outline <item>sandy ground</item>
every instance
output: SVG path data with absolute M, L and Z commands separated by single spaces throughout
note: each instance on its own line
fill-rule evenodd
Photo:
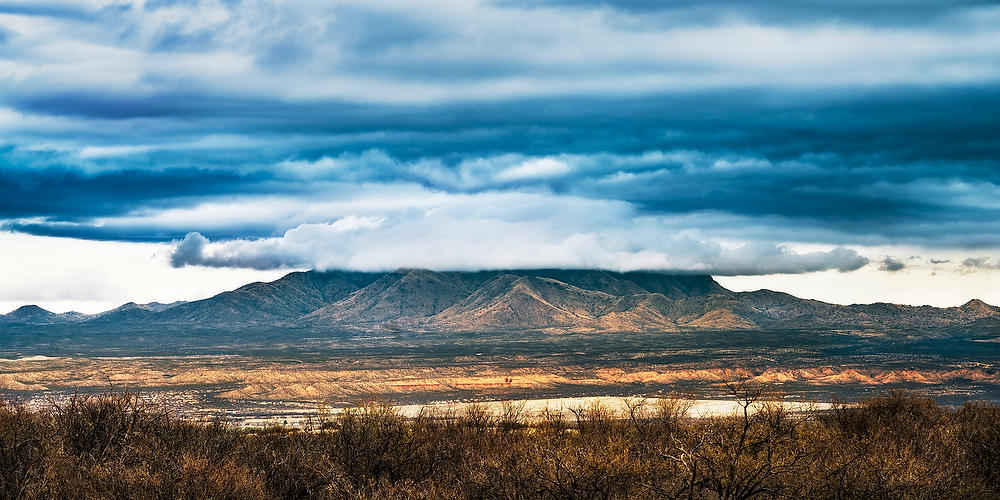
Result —
M 402 415 L 414 418 L 423 412 L 432 415 L 438 414 L 463 413 L 470 406 L 478 406 L 486 409 L 495 415 L 500 415 L 505 411 L 505 407 L 514 409 L 527 418 L 537 418 L 549 413 L 559 414 L 565 417 L 572 417 L 575 411 L 592 409 L 598 406 L 619 415 L 626 415 L 630 408 L 639 408 L 643 411 L 655 413 L 659 404 L 676 405 L 683 408 L 686 416 L 695 418 L 731 415 L 743 410 L 736 400 L 647 398 L 630 398 L 603 396 L 585 397 L 510 400 L 483 402 L 442 402 L 423 405 L 405 405 L 397 407 Z M 789 411 L 798 412 L 809 410 L 823 410 L 831 408 L 830 403 L 796 402 L 783 401 L 766 403 L 780 405 Z M 759 410 L 763 403 L 751 404 L 751 411 Z

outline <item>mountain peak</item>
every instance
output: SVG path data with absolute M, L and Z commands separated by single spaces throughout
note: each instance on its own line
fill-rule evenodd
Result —
M 32 318 L 40 316 L 50 316 L 56 314 L 38 306 L 39 305 L 25 305 L 7 314 L 7 317 L 11 319 L 19 319 Z
M 959 309 L 964 312 L 977 315 L 990 315 L 996 312 L 996 308 L 978 299 L 973 299 L 958 307 Z

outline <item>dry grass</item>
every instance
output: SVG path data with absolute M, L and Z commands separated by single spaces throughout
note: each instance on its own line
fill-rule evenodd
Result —
M 197 423 L 173 417 L 166 409 L 142 402 L 135 393 L 121 392 L 95 396 L 77 396 L 60 406 L 34 411 L 14 403 L 0 404 L 0 498 L 714 498 L 996 498 L 1000 491 L 1000 407 L 969 404 L 959 409 L 946 409 L 919 395 L 895 392 L 854 405 L 838 404 L 826 412 L 789 413 L 782 405 L 770 404 L 761 389 L 734 385 L 730 390 L 743 406 L 761 408 L 725 417 L 687 419 L 683 401 L 631 402 L 623 412 L 596 405 L 525 420 L 524 408 L 508 404 L 498 412 L 474 405 L 448 414 L 405 418 L 385 402 L 368 402 L 336 415 L 319 414 L 303 429 L 282 428 L 246 429 L 219 423 Z

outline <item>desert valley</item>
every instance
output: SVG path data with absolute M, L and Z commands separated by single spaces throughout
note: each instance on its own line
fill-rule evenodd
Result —
M 883 304 L 840 306 L 769 291 L 731 292 L 707 276 L 575 270 L 523 270 L 468 273 L 406 269 L 388 273 L 296 272 L 270 283 L 254 283 L 199 301 L 170 304 L 128 304 L 100 314 L 54 314 L 28 305 L 0 318 L 4 334 L 0 343 L 0 387 L 8 397 L 42 401 L 59 395 L 129 388 L 176 405 L 185 415 L 260 423 L 294 421 L 321 408 L 343 408 L 374 397 L 402 405 L 452 401 L 498 401 L 582 396 L 726 398 L 725 382 L 749 382 L 783 392 L 793 400 L 826 402 L 835 397 L 854 399 L 894 389 L 917 389 L 947 403 L 1000 400 L 1000 309 L 975 300 L 953 309 Z

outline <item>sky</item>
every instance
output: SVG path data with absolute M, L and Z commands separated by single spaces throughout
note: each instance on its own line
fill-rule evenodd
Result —
M 450 270 L 555 267 L 709 273 L 736 291 L 769 288 L 838 303 L 881 301 L 952 306 L 976 297 L 1000 305 L 1000 51 L 1000 6 L 996 2 L 911 0 L 704 1 L 474 0 L 292 2 L 245 0 L 0 0 L 0 313 L 31 302 L 56 311 L 98 312 L 127 302 L 191 300 L 298 269 L 392 270 L 403 266 Z

